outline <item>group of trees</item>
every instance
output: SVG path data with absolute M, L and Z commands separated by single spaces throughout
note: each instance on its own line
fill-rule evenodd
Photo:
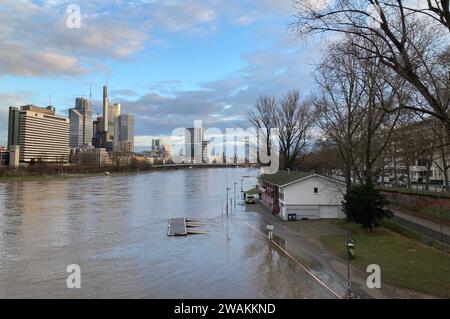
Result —
M 259 138 L 265 145 L 268 155 L 276 148 L 280 155 L 280 165 L 283 170 L 296 168 L 304 159 L 312 143 L 311 132 L 315 122 L 315 112 L 309 99 L 304 97 L 301 97 L 299 91 L 291 91 L 279 100 L 272 96 L 264 95 L 259 98 L 256 104 L 256 110 L 249 113 L 248 117 L 251 124 L 255 126 L 260 134 Z M 276 134 L 278 141 L 277 145 L 272 145 L 271 134 Z M 278 132 L 272 132 L 276 128 Z
M 419 159 L 426 163 L 429 171 L 433 163 L 441 169 L 447 186 L 449 181 L 448 172 L 450 161 L 450 0 L 413 1 L 409 0 L 295 0 L 295 17 L 291 24 L 292 31 L 299 39 L 318 34 L 326 36 L 327 44 L 315 73 L 317 88 L 313 98 L 303 99 L 297 97 L 302 103 L 293 104 L 298 110 L 286 113 L 294 115 L 295 121 L 285 121 L 285 109 L 280 106 L 288 102 L 288 98 L 277 104 L 274 99 L 261 98 L 258 104 L 269 99 L 271 106 L 257 107 L 258 113 L 249 115 L 256 127 L 275 128 L 292 132 L 292 126 L 282 127 L 284 123 L 293 124 L 297 135 L 308 139 L 313 128 L 319 128 L 319 148 L 312 154 L 308 154 L 310 140 L 306 141 L 299 152 L 286 151 L 293 148 L 285 134 L 280 134 L 279 138 L 283 168 L 292 168 L 303 161 L 306 167 L 328 167 L 334 170 L 338 164 L 344 172 L 348 190 L 348 198 L 361 198 L 363 192 L 381 205 L 382 199 L 372 194 L 374 177 L 384 174 L 383 170 L 389 165 L 396 172 L 397 167 L 406 167 L 408 185 L 411 186 L 410 166 Z M 340 158 L 334 164 L 322 159 L 332 151 Z M 306 110 L 308 121 L 298 125 L 304 118 L 296 115 Z M 365 225 L 376 225 L 374 217 L 364 221 Z M 430 171 L 424 177 L 428 188 Z M 380 216 L 387 214 L 381 207 L 378 211 Z M 364 216 L 373 216 L 373 210 Z M 289 155 L 296 156 L 293 160 Z
M 406 168 L 408 182 L 410 186 L 409 166 L 419 158 L 429 166 L 433 163 L 440 167 L 448 185 L 448 160 L 450 131 L 450 0 L 411 1 L 407 0 L 362 0 L 304 1 L 296 0 L 296 14 L 291 26 L 296 35 L 303 37 L 313 34 L 335 33 L 335 40 L 327 46 L 316 76 L 320 91 L 316 104 L 319 114 L 319 124 L 325 137 L 336 145 L 343 160 L 349 188 L 354 178 L 360 184 L 371 183 L 375 172 L 379 173 L 386 165 L 386 161 L 400 161 L 400 165 Z M 428 173 L 425 180 L 429 181 Z

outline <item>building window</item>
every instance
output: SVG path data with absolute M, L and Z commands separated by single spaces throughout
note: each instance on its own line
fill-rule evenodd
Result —
M 319 194 L 319 190 L 318 187 L 315 187 L 314 190 L 314 194 L 317 195 Z

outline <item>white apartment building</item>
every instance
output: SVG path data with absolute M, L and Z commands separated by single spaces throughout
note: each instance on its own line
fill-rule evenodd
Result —
M 49 162 L 67 162 L 70 154 L 69 139 L 70 122 L 68 118 L 60 117 L 55 115 L 55 109 L 52 107 L 42 108 L 32 105 L 27 105 L 20 108 L 10 108 L 10 115 L 14 116 L 18 115 L 19 121 L 11 121 L 10 123 L 8 140 L 19 142 L 20 150 L 20 162 L 42 161 Z M 15 125 L 19 127 L 10 127 Z

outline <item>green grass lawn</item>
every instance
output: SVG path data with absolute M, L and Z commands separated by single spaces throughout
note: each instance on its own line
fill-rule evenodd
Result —
M 444 252 L 424 245 L 402 236 L 383 228 L 377 229 L 373 233 L 369 233 L 358 226 L 353 224 L 342 223 L 339 226 L 350 232 L 352 239 L 355 240 L 356 252 L 356 258 L 350 262 L 365 272 L 366 268 L 369 264 L 378 264 L 381 268 L 382 282 L 398 287 L 410 289 L 439 297 L 443 297 L 450 298 L 450 254 Z M 345 258 L 346 254 L 345 246 L 346 236 L 321 236 L 320 239 L 324 246 L 338 256 Z
M 396 204 L 391 207 L 405 213 L 413 213 L 423 217 L 429 219 L 437 221 L 441 220 L 445 221 L 450 222 L 450 211 L 448 208 L 430 207 L 418 207 L 410 205 L 404 205 L 406 204 L 400 205 Z
M 432 217 L 445 220 L 450 221 L 450 210 L 447 208 L 426 207 L 425 207 L 420 210 L 420 212 L 431 217 Z

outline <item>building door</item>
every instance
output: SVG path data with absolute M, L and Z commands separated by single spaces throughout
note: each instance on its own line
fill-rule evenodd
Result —
M 337 206 L 321 206 L 320 209 L 320 218 L 325 219 L 334 219 L 339 217 L 338 211 L 339 207 Z

